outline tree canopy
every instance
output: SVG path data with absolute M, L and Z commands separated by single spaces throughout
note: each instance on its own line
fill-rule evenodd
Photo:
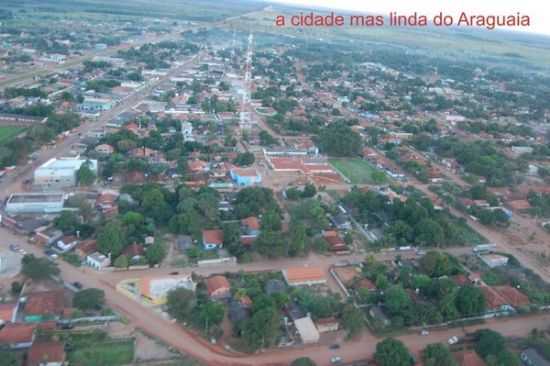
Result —
M 32 254 L 25 254 L 22 259 L 22 273 L 29 278 L 35 280 L 40 280 L 47 279 L 58 274 L 59 272 L 57 265 L 45 257 L 36 257 Z
M 73 299 L 73 305 L 77 308 L 81 310 L 98 310 L 102 308 L 105 302 L 105 294 L 103 290 L 94 288 L 88 288 L 80 291 L 76 293 Z
M 374 358 L 379 366 L 412 366 L 414 362 L 413 363 L 413 359 L 405 345 L 401 341 L 391 338 L 387 338 L 377 344 L 375 353 Z
M 321 151 L 331 156 L 342 157 L 349 157 L 359 155 L 361 151 L 362 145 L 361 138 L 359 134 L 355 132 L 347 125 L 342 123 L 333 123 L 322 129 L 318 137 L 318 144 Z

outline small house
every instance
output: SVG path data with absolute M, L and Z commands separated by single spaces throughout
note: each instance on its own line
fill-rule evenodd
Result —
M 233 180 L 237 185 L 242 186 L 250 186 L 261 183 L 262 179 L 261 175 L 256 169 L 252 168 L 235 168 L 230 170 L 230 175 Z
M 228 299 L 231 295 L 230 288 L 231 290 L 230 284 L 226 277 L 221 275 L 216 275 L 211 277 L 206 280 L 207 289 L 210 299 L 221 300 Z
M 223 231 L 218 229 L 211 229 L 207 230 L 203 230 L 202 235 L 203 246 L 205 250 L 209 250 L 218 249 L 223 247 Z
M 325 275 L 320 267 L 291 267 L 281 271 L 283 272 L 283 276 L 289 286 L 308 286 L 321 284 L 325 284 L 327 280 Z
M 3 347 L 11 349 L 22 349 L 31 347 L 34 341 L 35 337 L 35 326 L 33 325 L 17 323 L 8 323 L 2 328 L 0 328 L 0 347 Z
M 65 307 L 64 306 L 64 298 L 63 289 L 58 290 L 35 292 L 28 295 L 23 307 L 24 319 L 27 322 L 41 322 L 51 320 L 59 320 L 63 315 Z
M 97 252 L 94 252 L 86 257 L 86 264 L 91 267 L 99 271 L 110 266 L 111 262 L 110 257 L 106 256 L 101 253 Z
M 339 323 L 337 319 L 333 317 L 328 317 L 330 318 L 322 318 L 315 321 L 315 324 L 319 333 L 323 333 L 336 331 L 339 330 Z
M 66 358 L 66 354 L 64 349 L 64 345 L 60 342 L 56 341 L 36 341 L 31 347 L 28 353 L 26 366 L 60 366 L 65 365 Z

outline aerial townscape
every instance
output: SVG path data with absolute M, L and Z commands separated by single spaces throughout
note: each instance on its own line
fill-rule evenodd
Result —
M 439 366 L 550 366 L 550 36 L 487 28 L 281 27 L 273 19 L 313 10 L 274 2 L 250 0 L 2 0 L 0 10 L 0 366 L 140 366 L 312 366 L 316 365 Z

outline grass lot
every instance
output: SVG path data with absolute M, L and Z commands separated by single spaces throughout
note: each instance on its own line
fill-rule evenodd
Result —
M 74 351 L 69 353 L 69 361 L 71 365 L 86 366 L 99 366 L 108 365 L 113 366 L 131 364 L 133 360 L 134 350 L 134 345 L 133 341 L 130 340 L 126 341 L 120 341 L 94 344 L 87 347 L 80 348 Z
M 351 158 L 347 159 L 329 159 L 330 163 L 343 175 L 349 179 L 352 184 L 383 184 L 388 182 L 388 178 L 385 174 L 370 163 L 360 158 Z
M 69 347 L 68 356 L 68 360 L 71 365 L 78 366 L 106 366 L 104 365 L 114 366 L 132 364 L 134 357 L 134 339 L 115 340 L 110 339 L 106 333 L 99 331 L 94 332 L 76 333 L 72 333 L 66 336 L 66 341 Z
M 7 143 L 22 132 L 23 132 L 24 128 L 12 126 L 0 126 L 0 144 L 4 144 Z

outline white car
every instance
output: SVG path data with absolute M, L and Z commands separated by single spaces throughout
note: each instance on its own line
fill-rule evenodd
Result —
M 457 336 L 452 336 L 452 337 L 448 339 L 448 343 L 449 345 L 453 345 L 459 342 L 457 341 L 459 340 Z
M 332 364 L 338 364 L 342 362 L 342 358 L 339 356 L 333 356 L 330 360 Z
M 420 334 L 423 336 L 426 336 L 430 334 L 429 331 L 424 329 L 425 330 L 422 330 Z

